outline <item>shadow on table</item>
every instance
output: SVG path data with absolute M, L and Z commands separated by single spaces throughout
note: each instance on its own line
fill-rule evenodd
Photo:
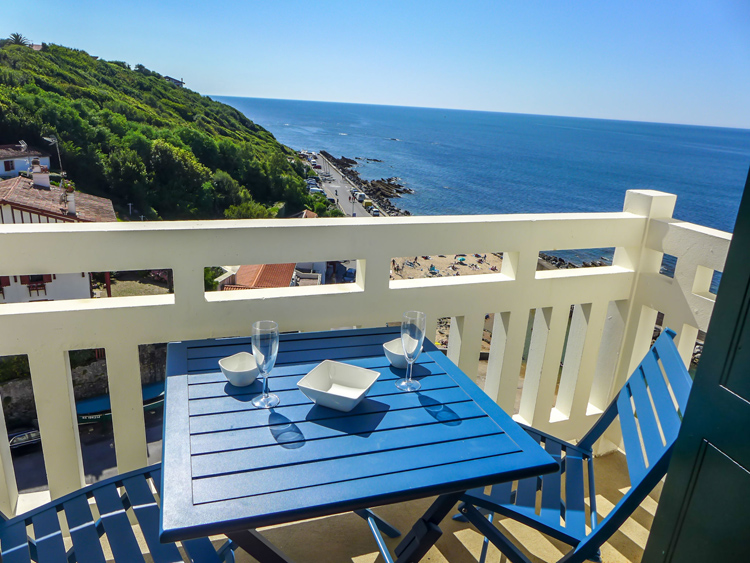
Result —
M 444 425 L 453 426 L 460 425 L 462 422 L 458 414 L 448 406 L 441 403 L 421 392 L 417 392 L 419 396 L 419 402 L 431 416 Z
M 276 412 L 271 408 L 269 416 L 269 429 L 275 441 L 281 446 L 287 449 L 297 449 L 305 446 L 305 436 L 297 425 L 285 416 Z
M 316 405 L 311 408 L 306 417 L 307 421 L 332 429 L 345 434 L 355 435 L 365 438 L 375 431 L 391 406 L 373 399 L 365 398 L 355 409 L 344 415 L 337 411 L 324 407 Z
M 224 391 L 226 395 L 240 402 L 249 402 L 257 396 L 261 394 L 263 390 L 263 386 L 262 379 L 257 379 L 251 384 L 244 387 L 237 387 L 228 382 L 225 384 Z

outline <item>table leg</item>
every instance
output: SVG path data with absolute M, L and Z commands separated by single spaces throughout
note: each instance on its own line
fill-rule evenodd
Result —
M 395 551 L 398 558 L 396 563 L 415 563 L 421 560 L 427 552 L 437 541 L 442 534 L 439 524 L 449 513 L 465 491 L 440 495 L 421 518 L 416 522 L 411 531 L 407 534 L 402 542 L 397 546 Z
M 400 531 L 369 509 L 354 510 L 354 513 L 367 521 L 371 517 L 373 518 L 378 529 L 390 537 L 395 538 L 401 535 Z
M 227 533 L 227 537 L 235 543 L 241 548 L 261 563 L 294 563 L 285 554 L 254 529 L 249 530 Z

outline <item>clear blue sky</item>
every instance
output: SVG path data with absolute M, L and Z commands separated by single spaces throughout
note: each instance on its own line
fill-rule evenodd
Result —
M 31 1 L 3 3 L 0 37 L 17 31 L 35 42 L 50 42 L 81 49 L 109 60 L 122 60 L 186 80 L 187 86 L 203 94 L 452 108 L 750 128 L 750 0 L 615 0 L 537 1 L 533 0 L 455 1 L 364 0 L 270 1 L 230 0 L 213 3 L 188 0 L 130 1 Z

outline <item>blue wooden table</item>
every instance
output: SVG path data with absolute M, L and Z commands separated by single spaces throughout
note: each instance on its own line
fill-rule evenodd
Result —
M 161 539 L 171 541 L 222 533 L 236 540 L 261 561 L 286 561 L 254 528 L 440 495 L 396 549 L 399 562 L 418 561 L 440 536 L 439 522 L 448 514 L 462 492 L 475 487 L 556 471 L 558 464 L 503 411 L 429 341 L 413 370 L 423 387 L 418 393 L 402 393 L 394 384 L 405 372 L 389 366 L 381 344 L 400 336 L 398 327 L 281 335 L 277 364 L 270 380 L 270 389 L 281 398 L 280 406 L 269 411 L 255 409 L 249 401 L 262 391 L 260 380 L 245 389 L 230 386 L 218 368 L 218 359 L 242 351 L 251 351 L 249 337 L 172 343 L 168 345 L 163 451 Z M 361 404 L 348 414 L 316 406 L 296 388 L 297 381 L 325 358 L 380 371 L 380 377 Z

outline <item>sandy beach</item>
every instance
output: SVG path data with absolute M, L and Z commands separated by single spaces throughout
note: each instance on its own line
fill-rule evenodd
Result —
M 390 280 L 416 279 L 420 278 L 474 275 L 500 273 L 502 264 L 502 253 L 439 255 L 393 258 L 391 265 Z M 445 317 L 438 320 L 438 328 L 433 340 L 438 347 L 443 348 L 447 347 L 450 329 L 450 318 Z M 481 352 L 489 352 L 494 314 L 488 314 L 485 323 Z M 538 270 L 556 269 L 556 266 L 540 258 L 537 266 Z
M 391 280 L 412 279 L 430 277 L 441 277 L 462 275 L 476 275 L 494 273 L 499 273 L 502 265 L 502 253 L 481 254 L 437 255 L 400 258 L 393 259 L 391 266 Z

